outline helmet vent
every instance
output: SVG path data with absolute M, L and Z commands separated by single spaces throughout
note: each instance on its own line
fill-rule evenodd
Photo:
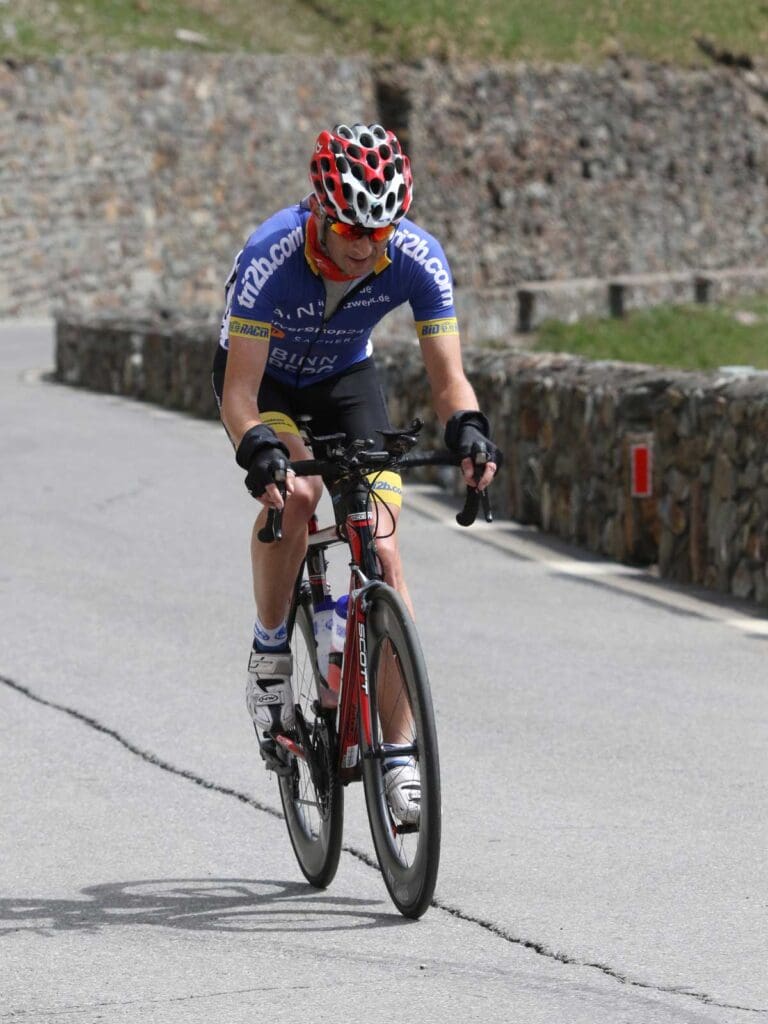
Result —
M 375 143 L 373 136 L 369 132 L 364 132 L 359 135 L 358 140 L 361 146 L 368 148 L 374 147 Z
M 377 169 L 380 163 L 379 156 L 374 150 L 370 150 L 366 155 L 366 160 L 369 166 L 373 169 Z

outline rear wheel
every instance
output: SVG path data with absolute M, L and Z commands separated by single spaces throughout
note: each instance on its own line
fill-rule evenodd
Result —
M 337 869 L 341 850 L 343 823 L 343 790 L 336 773 L 336 746 L 335 711 L 316 712 L 316 651 L 309 594 L 301 593 L 290 640 L 293 657 L 293 693 L 300 716 L 306 727 L 303 744 L 311 757 L 307 760 L 295 754 L 289 754 L 290 773 L 278 776 L 279 789 L 289 836 L 300 867 L 307 880 L 316 887 L 324 888 L 333 880 Z
M 373 840 L 384 881 L 395 904 L 404 916 L 419 918 L 431 904 L 438 873 L 441 836 L 441 799 L 438 750 L 433 708 L 426 669 L 415 627 L 399 595 L 386 584 L 374 589 L 367 615 L 366 634 L 372 733 L 372 745 L 363 751 L 363 777 L 368 814 Z M 401 759 L 413 758 L 419 770 L 421 792 L 417 820 L 404 823 L 392 811 L 386 793 L 386 757 L 392 757 L 394 744 Z

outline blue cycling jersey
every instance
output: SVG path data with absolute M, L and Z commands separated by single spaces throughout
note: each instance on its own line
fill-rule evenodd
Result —
M 226 349 L 231 336 L 269 343 L 267 374 L 293 387 L 304 387 L 338 374 L 372 354 L 371 331 L 387 312 L 408 301 L 412 309 L 419 339 L 458 333 L 450 269 L 440 244 L 431 235 L 406 218 L 401 221 L 373 273 L 352 283 L 330 316 L 326 318 L 326 288 L 308 248 L 305 228 L 311 212 L 303 202 L 275 213 L 253 233 L 237 257 L 227 284 L 227 303 L 219 342 Z

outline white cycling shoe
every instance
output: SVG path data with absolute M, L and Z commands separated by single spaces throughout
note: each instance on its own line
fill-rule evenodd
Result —
M 246 705 L 256 730 L 261 754 L 268 768 L 275 768 L 282 764 L 280 753 L 272 736 L 274 732 L 291 731 L 295 725 L 295 709 L 291 684 L 292 656 L 290 652 L 271 653 L 252 650 L 250 654 L 246 687 Z
M 419 767 L 411 756 L 407 758 L 394 758 L 385 762 L 384 787 L 387 800 L 393 817 L 403 825 L 418 825 L 420 820 L 420 811 L 421 789 Z

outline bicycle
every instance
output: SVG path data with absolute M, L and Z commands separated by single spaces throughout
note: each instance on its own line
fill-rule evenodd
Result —
M 441 798 L 438 747 L 428 675 L 415 627 L 400 595 L 383 580 L 376 552 L 375 535 L 379 502 L 371 501 L 372 477 L 384 471 L 431 465 L 458 465 L 461 458 L 450 452 L 413 452 L 422 424 L 416 420 L 408 431 L 384 431 L 384 450 L 374 451 L 369 440 L 347 444 L 343 434 L 314 437 L 304 423 L 305 436 L 316 458 L 290 463 L 297 476 L 319 475 L 337 498 L 335 525 L 319 528 L 316 516 L 310 517 L 307 555 L 298 575 L 287 621 L 293 658 L 293 691 L 296 704 L 296 726 L 290 733 L 273 734 L 284 762 L 276 771 L 289 836 L 302 873 L 312 885 L 324 889 L 335 877 L 342 846 L 344 787 L 354 781 L 363 781 L 368 817 L 377 858 L 387 889 L 397 909 L 406 917 L 419 918 L 431 903 L 437 879 L 441 837 Z M 345 542 L 350 552 L 349 603 L 338 696 L 330 687 L 319 667 L 314 621 L 328 594 L 326 551 Z M 414 758 L 420 771 L 421 795 L 417 822 L 403 823 L 394 817 L 387 802 L 384 775 L 392 757 Z M 487 495 L 467 486 L 466 501 L 456 520 L 467 527 L 474 521 L 481 503 L 488 522 L 491 518 Z M 267 544 L 282 537 L 282 512 L 272 508 L 258 538 Z M 273 463 L 273 476 L 284 494 L 285 462 Z M 488 456 L 479 448 L 472 453 L 477 466 Z

